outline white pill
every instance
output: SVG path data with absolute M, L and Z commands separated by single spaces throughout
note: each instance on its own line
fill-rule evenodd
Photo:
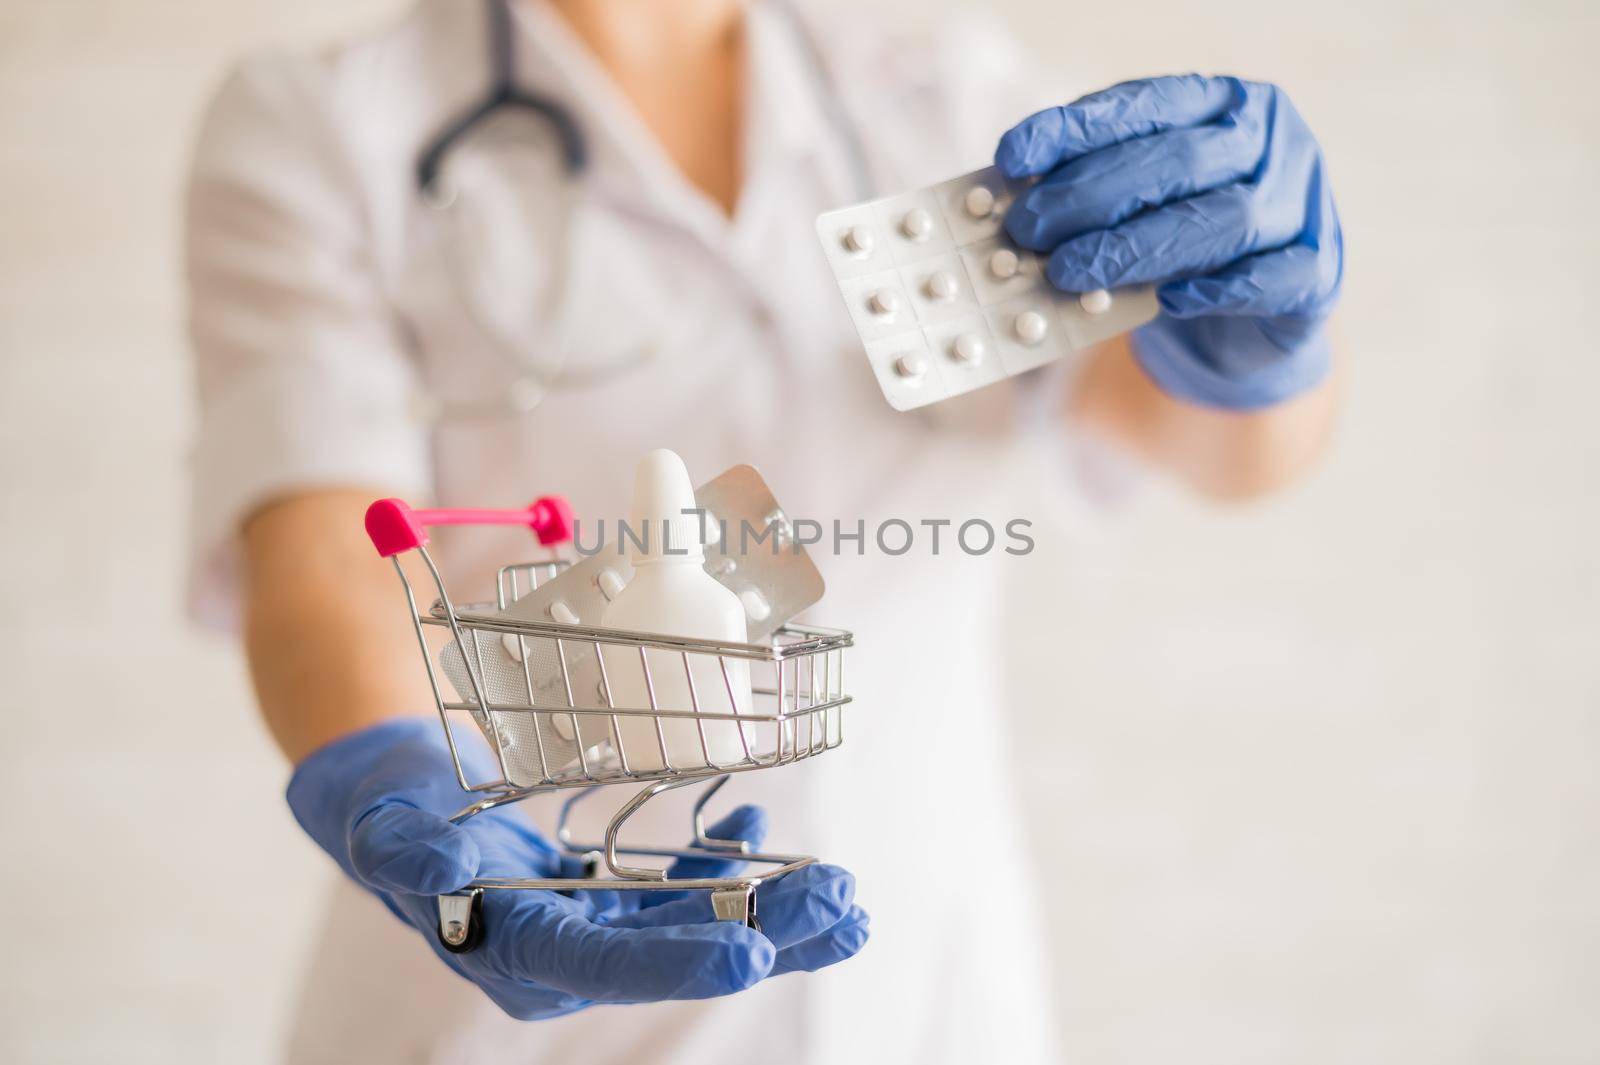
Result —
M 959 294 L 959 287 L 957 281 L 950 273 L 943 271 L 937 271 L 928 278 L 925 287 L 927 295 L 935 301 L 946 302 L 954 299 Z
M 911 240 L 919 242 L 927 240 L 933 231 L 933 219 L 929 212 L 922 208 L 913 208 L 904 215 L 901 225 L 902 233 Z
M 1048 321 L 1040 312 L 1030 310 L 1023 312 L 1017 316 L 1014 322 L 1014 329 L 1017 336 L 1023 343 L 1030 345 L 1036 345 L 1044 339 L 1048 331 Z
M 739 598 L 749 619 L 756 622 L 765 621 L 771 614 L 771 607 L 767 600 L 758 589 L 748 588 L 739 593 Z
M 894 315 L 899 309 L 901 299 L 894 289 L 878 289 L 871 294 L 868 301 L 869 308 L 873 314 L 884 316 Z
M 1102 289 L 1083 293 L 1079 298 L 1080 305 L 1084 311 L 1092 315 L 1103 314 L 1111 308 L 1113 299 L 1108 291 Z
M 625 587 L 625 582 L 619 573 L 611 569 L 604 569 L 597 575 L 596 582 L 600 590 L 608 601 L 615 598 Z
M 843 238 L 843 243 L 847 250 L 860 255 L 870 254 L 875 244 L 871 230 L 865 226 L 857 225 L 848 229 Z
M 964 199 L 964 207 L 968 214 L 975 218 L 985 218 L 991 214 L 995 205 L 995 197 L 992 191 L 986 186 L 978 185 L 968 191 Z
M 1004 280 L 1009 279 L 1017 274 L 1020 264 L 1019 256 L 1011 249 L 1003 248 L 994 252 L 989 259 L 989 270 L 994 277 Z
M 986 346 L 982 337 L 972 333 L 963 333 L 958 336 L 953 345 L 952 353 L 957 360 L 970 365 L 977 365 L 982 362 L 986 354 Z
M 551 603 L 548 608 L 549 617 L 561 624 L 574 625 L 579 624 L 579 618 L 565 601 L 558 600 Z
M 895 359 L 892 365 L 895 373 L 902 378 L 913 379 L 919 378 L 925 373 L 926 367 L 925 360 L 919 355 L 914 353 L 902 354 Z
M 511 660 L 521 662 L 523 657 L 521 641 L 516 636 L 505 633 L 502 637 L 502 645 L 505 652 Z

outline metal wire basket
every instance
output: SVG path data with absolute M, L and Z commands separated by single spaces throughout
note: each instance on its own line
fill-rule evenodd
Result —
M 562 805 L 554 835 L 566 852 L 584 858 L 585 878 L 479 878 L 461 892 L 440 897 L 439 941 L 450 951 L 470 951 L 482 938 L 481 894 L 484 890 L 708 890 L 716 917 L 758 926 L 755 910 L 755 887 L 817 860 L 811 856 L 754 852 L 745 841 L 711 839 L 704 830 L 704 807 L 732 774 L 792 764 L 838 746 L 843 742 L 844 652 L 853 642 L 845 631 L 786 624 L 765 644 L 736 643 L 508 617 L 502 611 L 569 565 L 559 558 L 501 568 L 494 602 L 454 604 L 428 547 L 427 526 L 446 524 L 524 524 L 548 547 L 571 539 L 571 510 L 560 497 L 544 497 L 525 510 L 414 510 L 399 500 L 379 500 L 368 509 L 367 529 L 381 556 L 391 559 L 402 584 L 459 784 L 479 797 L 451 818 L 457 824 L 492 808 L 556 790 L 579 789 Z M 693 807 L 690 848 L 624 845 L 618 839 L 625 823 L 653 797 L 694 783 L 706 786 Z M 599 843 L 574 841 L 568 822 L 575 805 L 603 785 L 643 784 L 611 819 Z M 624 864 L 622 856 L 698 857 L 731 856 L 769 868 L 724 878 L 669 881 L 661 868 Z M 437 595 L 424 611 L 399 556 L 415 550 L 431 577 Z M 488 780 L 471 780 L 462 753 L 466 744 L 488 743 L 499 776 Z M 453 639 L 441 659 L 457 668 L 448 678 L 457 698 L 446 697 L 427 630 L 446 630 Z M 644 696 L 632 706 L 622 693 Z M 477 725 L 458 734 L 465 720 Z

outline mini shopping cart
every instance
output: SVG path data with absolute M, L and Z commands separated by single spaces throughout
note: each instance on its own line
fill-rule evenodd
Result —
M 401 581 L 458 780 L 464 791 L 482 796 L 451 817 L 453 824 L 535 795 L 571 789 L 558 814 L 555 837 L 562 849 L 583 860 L 583 878 L 478 878 L 460 892 L 439 896 L 438 940 L 456 954 L 473 950 L 484 936 L 482 893 L 493 890 L 645 890 L 708 891 L 716 919 L 741 921 L 759 930 L 754 892 L 759 885 L 816 861 L 812 856 L 754 852 L 746 841 L 714 839 L 705 832 L 704 807 L 733 774 L 792 764 L 838 746 L 843 740 L 843 655 L 853 638 L 844 631 L 785 624 L 764 644 L 731 643 L 505 616 L 507 607 L 570 565 L 558 557 L 500 568 L 495 602 L 455 604 L 427 547 L 429 525 L 526 525 L 544 546 L 552 548 L 572 538 L 571 509 L 563 498 L 550 496 L 522 510 L 420 510 L 394 499 L 376 501 L 367 511 L 366 528 L 381 557 L 390 558 Z M 692 808 L 692 843 L 687 847 L 623 845 L 619 837 L 626 822 L 657 795 L 696 784 L 705 786 Z M 600 843 L 575 842 L 569 823 L 575 805 L 605 785 L 641 785 L 611 818 Z M 729 877 L 669 880 L 661 868 L 624 864 L 623 858 L 731 857 L 766 868 Z M 427 630 L 447 630 L 466 670 L 454 700 L 445 696 Z M 472 732 L 482 733 L 497 762 L 498 779 L 472 781 L 462 758 L 463 744 L 479 742 Z M 415 550 L 435 585 L 437 598 L 424 610 L 399 559 Z M 750 674 L 751 697 L 742 704 L 732 684 L 696 684 L 709 670 L 727 682 L 736 661 Z M 734 757 L 715 757 L 706 732 L 719 727 L 739 739 Z M 681 742 L 668 743 L 667 731 L 685 735 L 680 722 L 692 722 L 699 735 L 698 753 L 685 758 Z M 613 689 L 648 692 L 647 706 L 616 705 Z M 666 683 L 663 670 L 676 671 L 689 682 Z M 464 718 L 477 725 L 463 737 L 456 733 Z M 598 672 L 598 682 L 585 687 L 584 671 Z M 634 680 L 618 676 L 617 669 L 637 670 Z M 665 696 L 687 691 L 675 704 Z

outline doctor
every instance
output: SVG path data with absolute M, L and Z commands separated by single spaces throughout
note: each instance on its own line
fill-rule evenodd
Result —
M 1317 453 L 1332 413 L 1326 320 L 1341 285 L 1342 245 L 1324 162 L 1311 132 L 1280 89 L 1237 79 L 1191 76 L 1129 82 L 1061 106 L 1067 95 L 1030 83 L 1013 49 L 980 27 L 925 40 L 872 26 L 863 4 L 828 22 L 771 3 L 422 0 L 390 27 L 316 54 L 267 54 L 243 62 L 204 117 L 187 198 L 191 328 L 200 384 L 192 599 L 196 613 L 241 624 L 264 720 L 294 767 L 288 803 L 302 826 L 345 872 L 309 977 L 290 1056 L 297 1061 L 742 1061 L 915 1063 L 1052 1060 L 1048 999 L 1025 869 L 998 894 L 995 870 L 1023 852 L 1001 754 L 1006 730 L 1050 709 L 1003 698 L 994 643 L 998 568 L 1014 558 L 871 551 L 817 558 L 830 585 L 818 621 L 857 631 L 850 742 L 826 759 L 738 782 L 769 810 L 783 847 L 803 847 L 841 864 L 819 866 L 763 889 L 764 936 L 682 900 L 657 906 L 493 892 L 489 940 L 468 956 L 444 955 L 434 944 L 430 897 L 477 874 L 555 870 L 562 860 L 518 809 L 450 825 L 464 799 L 449 769 L 416 646 L 387 566 L 362 535 L 361 512 L 375 496 L 505 506 L 559 491 L 584 515 L 626 515 L 629 472 L 644 450 L 671 446 L 703 478 L 741 461 L 758 465 L 791 510 L 838 520 L 999 518 L 1019 514 L 1014 471 L 1088 442 L 1112 445 L 1216 498 L 1272 491 Z M 822 209 L 913 187 L 982 165 L 1039 178 L 1005 222 L 1017 241 L 1048 254 L 1050 282 L 1071 293 L 1149 280 L 1164 312 L 1155 322 L 1078 359 L 912 415 L 892 412 L 877 392 L 812 235 L 811 220 Z M 495 564 L 528 555 L 528 543 L 476 534 L 440 540 L 447 580 L 484 590 Z M 418 166 L 441 133 L 484 99 L 498 68 L 541 107 L 504 109 L 451 142 L 419 185 Z M 718 829 L 755 840 L 768 815 L 757 804 L 732 809 Z

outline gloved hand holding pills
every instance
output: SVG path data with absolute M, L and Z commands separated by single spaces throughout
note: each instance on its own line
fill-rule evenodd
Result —
M 1002 136 L 994 165 L 927 188 L 824 213 L 817 220 L 818 236 L 884 395 L 897 410 L 918 408 L 1021 373 L 1129 331 L 1136 358 L 1160 389 L 1189 402 L 1241 412 L 1270 406 L 1312 388 L 1326 376 L 1330 350 L 1322 327 L 1338 296 L 1342 273 L 1342 238 L 1319 146 L 1283 92 L 1271 85 L 1192 75 L 1131 81 L 1028 117 Z
M 1329 368 L 1329 348 L 1323 326 L 1339 294 L 1343 261 L 1342 236 L 1324 161 L 1316 139 L 1281 88 L 1234 78 L 1187 75 L 1131 81 L 1030 116 L 1003 135 L 995 153 L 996 166 L 1009 180 L 1038 180 L 1016 197 L 1005 218 L 1005 229 L 1018 245 L 1047 256 L 1045 273 L 1052 286 L 1078 294 L 1135 284 L 1155 284 L 1161 313 L 1132 334 L 1135 357 L 1160 388 L 1182 399 L 1231 410 L 1259 410 L 1319 384 Z

